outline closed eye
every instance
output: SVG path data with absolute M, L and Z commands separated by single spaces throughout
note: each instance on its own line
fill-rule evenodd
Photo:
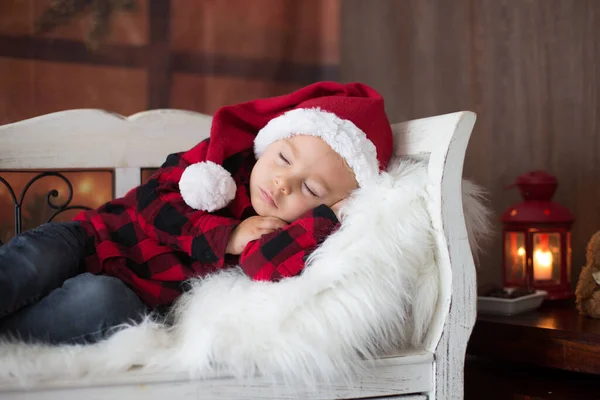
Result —
M 312 190 L 310 188 L 305 182 L 304 185 L 304 186 L 306 189 L 312 196 L 317 197 L 319 196 Z
M 290 164 L 289 160 L 288 159 L 284 157 L 282 153 L 279 153 L 279 155 L 280 159 L 286 163 L 286 164 Z

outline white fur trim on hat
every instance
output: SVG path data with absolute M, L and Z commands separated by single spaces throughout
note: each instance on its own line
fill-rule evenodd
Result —
M 202 210 L 210 212 L 221 209 L 228 205 L 235 197 L 237 187 L 230 173 L 221 166 L 210 161 L 190 165 L 184 171 L 180 179 L 179 184 L 180 193 L 188 206 L 198 210 Z
M 254 143 L 255 153 L 258 159 L 270 144 L 278 140 L 298 135 L 309 135 L 322 138 L 335 151 L 344 158 L 355 174 L 359 187 L 379 174 L 379 165 L 375 145 L 367 138 L 366 134 L 351 121 L 343 119 L 332 113 L 318 108 L 301 108 L 289 111 L 271 120 L 258 133 Z

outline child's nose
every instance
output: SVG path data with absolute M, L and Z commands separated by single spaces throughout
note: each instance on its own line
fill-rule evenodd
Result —
M 275 183 L 277 190 L 281 191 L 282 193 L 287 194 L 291 193 L 291 186 L 288 178 L 284 176 L 278 176 L 276 177 L 275 178 Z

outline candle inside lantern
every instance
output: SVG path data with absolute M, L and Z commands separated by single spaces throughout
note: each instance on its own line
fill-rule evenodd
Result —
M 534 253 L 534 278 L 537 280 L 552 280 L 552 274 L 553 256 L 551 252 L 537 249 Z

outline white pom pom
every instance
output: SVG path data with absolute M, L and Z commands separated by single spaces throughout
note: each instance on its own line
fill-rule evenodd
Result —
M 236 185 L 230 173 L 221 166 L 210 161 L 193 164 L 187 167 L 183 173 L 179 182 L 180 193 L 188 206 L 198 210 L 202 210 L 210 212 L 221 209 L 228 205 L 235 198 L 236 190 Z

